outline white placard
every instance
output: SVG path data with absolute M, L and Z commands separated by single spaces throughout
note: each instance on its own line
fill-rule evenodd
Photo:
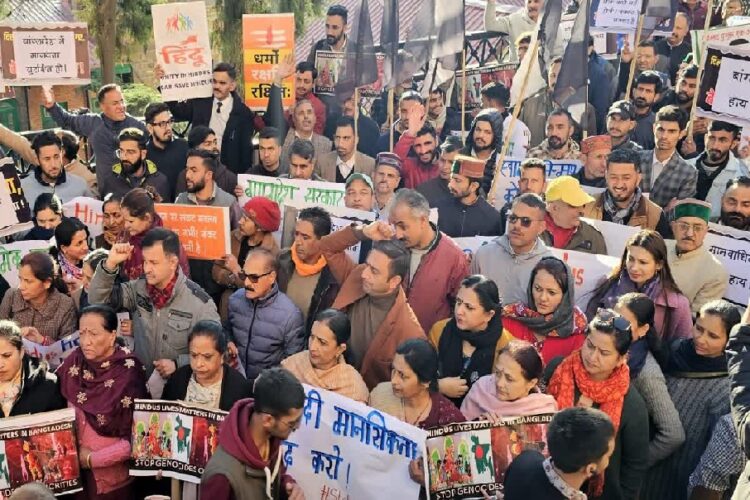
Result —
M 50 242 L 42 240 L 32 240 L 28 241 L 21 241 L 4 244 L 0 244 L 0 273 L 7 282 L 11 288 L 18 287 L 19 283 L 18 271 L 20 267 L 21 259 L 28 253 L 35 251 L 47 252 L 50 247 Z
M 76 197 L 63 205 L 63 212 L 66 217 L 76 217 L 88 227 L 91 238 L 95 238 L 103 233 L 103 201 L 94 198 L 86 197 Z
M 77 331 L 49 345 L 39 345 L 24 338 L 23 343 L 25 351 L 30 356 L 46 361 L 52 370 L 55 370 L 74 349 L 80 345 L 80 333 Z
M 28 79 L 41 81 L 65 78 L 74 78 L 78 77 L 77 68 L 74 35 L 72 31 L 51 33 L 47 32 L 18 30 L 14 32 L 13 45 L 17 75 L 18 79 Z
M 316 205 L 335 206 L 344 206 L 345 185 L 341 183 L 307 180 L 280 178 L 246 174 L 239 174 L 238 183 L 243 189 L 242 196 L 238 199 L 241 207 L 253 196 L 265 196 L 281 205 L 288 201 L 305 202 Z
M 575 302 L 578 307 L 585 311 L 588 304 L 592 298 L 593 292 L 600 283 L 608 276 L 615 266 L 619 263 L 620 259 L 610 256 L 592 254 L 575 251 L 549 248 L 554 256 L 566 262 L 570 268 L 574 278 L 575 290 Z
M 710 224 L 710 232 L 705 236 L 704 245 L 724 266 L 730 276 L 729 283 L 724 299 L 742 307 L 747 306 L 750 295 L 750 233 L 736 230 L 729 227 L 714 224 Z
M 593 21 L 591 27 L 591 31 L 602 31 L 619 33 L 636 30 L 641 7 L 641 0 L 599 0 L 597 8 L 593 9 Z
M 736 116 L 750 111 L 750 61 L 725 57 L 721 60 L 713 103 L 713 111 L 730 114 Z
M 513 200 L 519 193 L 518 183 L 520 176 L 520 165 L 523 159 L 507 159 L 500 170 L 497 182 L 494 206 L 499 209 L 507 203 Z M 578 160 L 545 160 L 547 182 L 560 176 L 565 175 L 574 175 L 581 167 L 581 162 Z
M 628 239 L 634 234 L 640 231 L 642 228 L 638 226 L 633 226 L 618 224 L 612 222 L 585 218 L 582 218 L 582 220 L 588 223 L 600 231 L 606 243 L 608 255 L 615 257 L 619 259 L 622 255 L 625 249 L 625 245 Z

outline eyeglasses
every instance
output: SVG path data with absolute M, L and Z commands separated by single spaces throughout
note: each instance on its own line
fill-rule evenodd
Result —
M 284 425 L 288 430 L 293 431 L 299 429 L 300 425 L 301 425 L 302 415 L 295 420 L 290 422 L 286 421 L 274 414 L 266 412 L 259 412 L 264 413 L 271 416 L 278 421 Z
M 621 332 L 630 332 L 631 326 L 630 322 L 610 309 L 599 308 L 596 315 L 596 320 L 605 326 L 616 329 Z
M 509 224 L 515 224 L 516 222 L 520 222 L 521 226 L 525 228 L 529 228 L 533 222 L 537 222 L 541 220 L 537 219 L 533 219 L 529 217 L 519 217 L 514 214 L 510 214 L 507 219 Z
M 701 224 L 691 224 L 684 222 L 679 221 L 675 223 L 679 230 L 686 233 L 692 229 L 693 234 L 698 234 L 703 232 L 707 229 L 707 225 Z
M 173 118 L 170 118 L 169 120 L 158 122 L 154 122 L 153 121 L 152 126 L 159 127 L 163 127 L 172 126 L 175 122 Z
M 241 271 L 238 275 L 241 281 L 250 280 L 251 283 L 256 283 L 262 278 L 271 274 L 274 271 L 270 271 L 262 274 L 247 274 Z

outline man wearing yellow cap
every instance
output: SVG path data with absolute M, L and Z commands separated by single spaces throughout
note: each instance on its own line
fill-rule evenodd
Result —
M 578 180 L 570 176 L 561 176 L 549 182 L 546 193 L 547 211 L 545 218 L 547 228 L 541 235 L 542 240 L 549 246 L 561 249 L 572 250 L 595 254 L 607 254 L 606 244 L 601 233 L 591 225 L 579 220 L 583 215 L 585 205 L 595 200 L 580 187 Z
M 442 201 L 437 204 L 439 216 L 439 229 L 451 237 L 496 236 L 501 235 L 501 217 L 499 212 L 493 208 L 479 192 L 484 172 L 485 162 L 469 156 L 457 155 L 453 163 L 451 177 L 448 187 L 453 197 Z
M 609 135 L 589 136 L 581 142 L 581 160 L 584 164 L 574 176 L 579 182 L 581 186 L 586 186 L 598 188 L 606 188 L 606 179 L 605 175 L 607 158 L 612 150 L 612 142 Z
M 698 313 L 701 307 L 709 301 L 722 298 L 728 286 L 729 274 L 723 265 L 708 249 L 703 243 L 708 231 L 708 225 L 711 212 L 711 204 L 691 197 L 677 202 L 673 210 L 672 228 L 674 240 L 666 240 L 669 266 L 675 281 L 684 295 L 689 299 L 693 314 Z

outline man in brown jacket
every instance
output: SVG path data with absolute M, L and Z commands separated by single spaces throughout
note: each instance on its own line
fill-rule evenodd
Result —
M 410 254 L 401 241 L 391 240 L 393 231 L 385 222 L 377 221 L 366 226 L 350 226 L 323 237 L 320 241 L 320 248 L 330 270 L 341 287 L 332 307 L 346 312 L 351 320 L 352 332 L 348 349 L 352 356 L 352 365 L 358 369 L 371 390 L 379 383 L 390 380 L 391 365 L 396 349 L 403 341 L 413 338 L 427 338 L 408 302 L 402 284 L 409 271 Z M 366 238 L 374 240 L 373 245 L 365 264 L 356 265 L 346 254 L 344 250 Z
M 606 175 L 607 188 L 605 192 L 594 196 L 594 201 L 584 207 L 584 217 L 592 219 L 655 230 L 667 239 L 672 237 L 672 231 L 661 208 L 642 195 L 640 184 L 641 179 L 640 156 L 639 151 L 627 149 L 617 149 L 612 151 L 607 160 Z

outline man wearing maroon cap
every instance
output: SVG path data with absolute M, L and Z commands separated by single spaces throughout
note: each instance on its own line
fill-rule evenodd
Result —
M 501 214 L 493 208 L 480 193 L 481 180 L 484 174 L 484 161 L 469 156 L 457 155 L 453 163 L 451 177 L 448 186 L 453 198 L 443 200 L 436 205 L 439 215 L 439 229 L 450 237 L 497 236 L 501 235 Z
M 600 135 L 596 136 L 590 136 L 581 142 L 581 160 L 584 164 L 574 176 L 579 182 L 581 186 L 585 186 L 606 189 L 606 180 L 605 176 L 607 156 L 612 152 L 612 141 L 610 135 Z

